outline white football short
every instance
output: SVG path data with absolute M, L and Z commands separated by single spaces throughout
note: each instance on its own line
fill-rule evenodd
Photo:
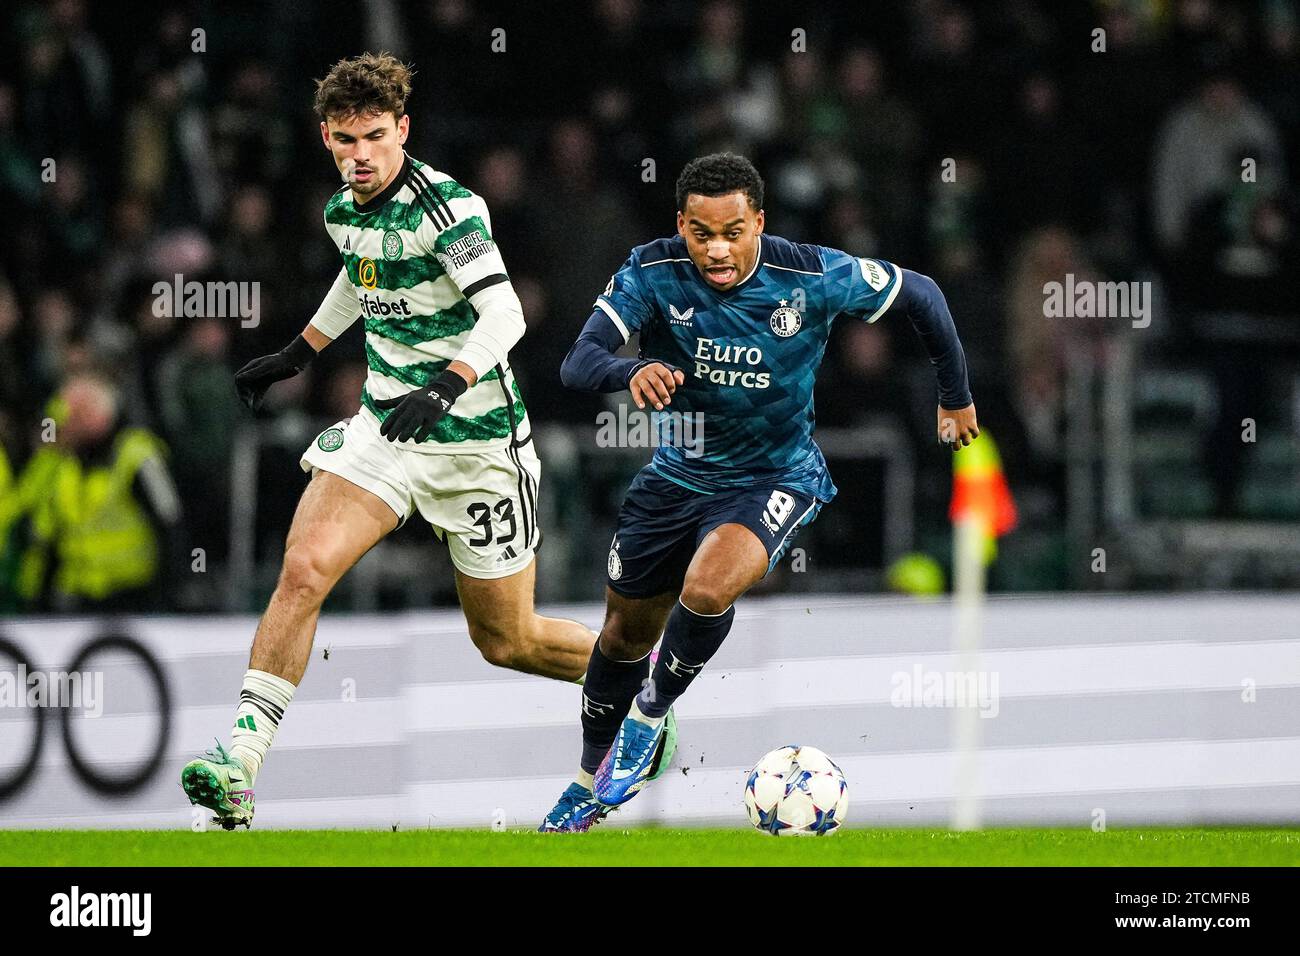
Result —
M 537 525 L 537 493 L 541 467 L 532 442 L 478 453 L 426 453 L 399 448 L 380 435 L 378 421 L 363 409 L 355 416 L 325 429 L 303 453 L 300 464 L 304 471 L 333 473 L 381 498 L 403 522 L 416 510 L 429 522 L 438 538 L 447 542 L 453 566 L 468 576 L 483 579 L 502 578 L 525 568 L 533 558 L 540 537 Z

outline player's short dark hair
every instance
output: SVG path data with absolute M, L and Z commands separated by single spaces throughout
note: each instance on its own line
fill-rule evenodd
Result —
M 737 191 L 744 192 L 755 211 L 763 209 L 764 183 L 757 170 L 747 158 L 733 153 L 716 153 L 693 159 L 684 167 L 676 183 L 676 202 L 679 211 L 684 211 L 687 196 L 692 193 L 711 197 L 725 195 Z
M 411 91 L 411 69 L 389 53 L 369 53 L 336 62 L 324 78 L 316 81 L 315 111 L 322 120 L 391 112 L 397 119 L 404 115 L 406 100 Z

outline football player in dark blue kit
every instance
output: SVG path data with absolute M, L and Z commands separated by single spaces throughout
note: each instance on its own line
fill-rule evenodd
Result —
M 583 832 L 640 790 L 665 756 L 665 720 L 670 708 L 721 645 L 732 623 L 735 601 L 773 568 L 796 536 L 836 494 L 824 457 L 813 439 L 813 386 L 833 321 L 906 316 L 921 337 L 938 377 L 937 426 L 940 440 L 961 447 L 979 435 L 963 351 L 945 300 L 933 280 L 889 262 L 764 234 L 763 181 L 747 158 L 717 153 L 688 163 L 677 182 L 677 235 L 637 247 L 611 280 L 561 368 L 561 380 L 570 388 L 608 392 L 628 389 L 638 407 L 661 411 L 658 450 L 627 491 L 608 558 L 607 614 L 584 681 L 581 715 L 583 742 L 580 772 L 542 823 L 541 831 Z M 635 332 L 640 334 L 640 356 L 622 359 L 614 354 Z M 690 443 L 681 441 L 683 416 L 695 416 L 699 432 Z M 662 633 L 663 643 L 651 674 L 650 652 Z

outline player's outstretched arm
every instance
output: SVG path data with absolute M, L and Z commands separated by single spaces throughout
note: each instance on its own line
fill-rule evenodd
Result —
M 896 306 L 903 309 L 923 342 L 935 370 L 939 385 L 938 424 L 939 440 L 956 448 L 968 445 L 979 433 L 975 409 L 969 387 L 965 355 L 946 300 L 935 282 L 928 276 L 904 269 L 901 273 L 901 285 Z
M 588 320 L 578 338 L 561 365 L 561 381 L 566 387 L 585 391 L 614 392 L 629 389 L 638 408 L 644 408 L 647 400 L 660 410 L 671 401 L 671 395 L 684 381 L 684 373 L 659 361 L 637 358 L 620 358 L 615 353 L 624 343 L 623 335 L 603 311 L 598 308 Z
M 281 351 L 251 360 L 235 374 L 236 389 L 241 401 L 253 411 L 259 409 L 271 384 L 297 375 L 314 359 L 317 354 L 355 321 L 358 316 L 356 297 L 345 270 L 341 270 L 318 310 L 300 335 Z

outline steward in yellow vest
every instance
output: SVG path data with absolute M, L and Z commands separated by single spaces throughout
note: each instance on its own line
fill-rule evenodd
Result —
M 71 383 L 62 394 L 72 399 L 73 409 L 64 404 L 71 440 L 45 443 L 33 454 L 17 483 L 14 506 L 25 514 L 28 543 L 17 572 L 16 590 L 23 602 L 36 607 L 62 609 L 89 606 L 149 606 L 146 594 L 159 577 L 160 558 L 165 550 L 161 535 L 179 519 L 178 498 L 165 464 L 166 449 L 161 440 L 144 428 L 116 427 L 116 396 L 110 392 L 109 428 L 95 427 L 106 420 L 93 409 L 74 426 L 76 394 Z M 112 387 L 99 380 L 91 380 L 94 388 Z M 60 433 L 66 427 L 55 418 Z

